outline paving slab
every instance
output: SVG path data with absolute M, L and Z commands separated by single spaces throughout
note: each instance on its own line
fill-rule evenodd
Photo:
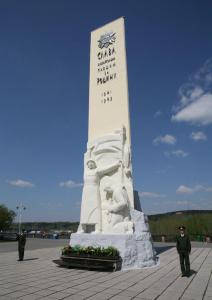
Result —
M 99 293 L 89 298 L 86 299 L 93 300 L 104 300 L 111 299 L 111 294 L 103 293 Z
M 121 300 L 137 299 L 138 300 L 193 300 L 191 299 L 212 300 L 212 248 L 201 247 L 193 248 L 190 256 L 192 273 L 190 277 L 181 277 L 179 258 L 176 249 L 167 247 L 166 251 L 161 251 L 159 255 L 161 264 L 153 268 L 121 272 L 105 272 L 74 269 L 67 269 L 56 266 L 52 261 L 60 256 L 61 247 L 55 247 L 53 248 L 47 248 L 28 250 L 25 253 L 25 259 L 22 263 L 17 261 L 17 252 L 0 252 L 0 300 L 12 300 L 16 299 L 25 300 L 35 300 L 39 299 L 50 300 L 64 299 L 81 300 L 85 299 L 102 300 L 106 299 Z

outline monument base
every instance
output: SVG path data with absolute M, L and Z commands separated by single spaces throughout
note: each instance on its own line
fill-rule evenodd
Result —
M 124 270 L 136 269 L 155 266 L 159 263 L 156 257 L 156 254 L 153 246 L 147 218 L 142 212 L 135 210 L 131 210 L 131 217 L 134 224 L 134 234 L 108 234 L 100 233 L 102 234 L 80 233 L 76 233 L 71 235 L 70 246 L 79 245 L 84 246 L 105 247 L 112 246 L 118 249 L 120 253 L 122 260 L 122 265 L 121 269 Z

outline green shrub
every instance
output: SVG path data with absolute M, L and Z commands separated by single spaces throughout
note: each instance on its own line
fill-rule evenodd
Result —
M 119 256 L 119 251 L 114 247 L 110 246 L 106 248 L 102 247 L 95 247 L 91 246 L 85 247 L 78 245 L 74 245 L 76 246 L 67 246 L 62 249 L 62 255 L 79 254 L 77 255 L 83 254 L 87 254 L 97 256 L 110 256 L 112 257 Z

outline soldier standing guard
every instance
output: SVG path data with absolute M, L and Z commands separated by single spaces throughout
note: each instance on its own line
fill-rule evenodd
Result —
M 17 235 L 18 244 L 19 260 L 17 261 L 23 261 L 24 255 L 25 246 L 26 242 L 26 234 L 23 232 L 25 232 L 23 228 L 22 230 L 22 233 Z
M 179 228 L 180 234 L 177 236 L 176 241 L 176 247 L 179 254 L 181 270 L 182 272 L 182 277 L 191 275 L 190 274 L 190 264 L 189 255 L 191 251 L 191 245 L 190 241 L 189 236 L 185 234 L 185 226 L 179 226 Z

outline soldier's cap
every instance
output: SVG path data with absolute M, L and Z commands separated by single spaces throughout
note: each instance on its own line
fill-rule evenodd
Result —
M 180 230 L 185 230 L 185 226 L 182 225 L 177 228 Z

